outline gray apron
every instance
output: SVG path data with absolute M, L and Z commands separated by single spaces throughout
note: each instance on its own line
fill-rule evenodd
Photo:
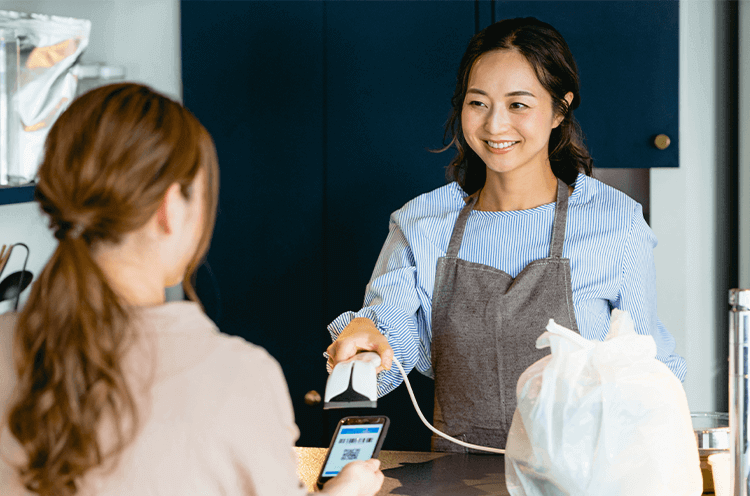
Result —
M 437 261 L 432 311 L 432 361 L 435 380 L 434 426 L 440 430 L 465 442 L 504 449 L 516 405 L 516 388 L 519 374 L 550 351 L 535 349 L 536 339 L 543 333 L 550 318 L 561 325 L 577 331 L 572 299 L 571 277 L 569 260 L 562 258 L 568 202 L 568 186 L 559 179 L 549 257 L 531 262 L 514 278 L 502 271 L 486 265 L 465 261 L 457 257 L 468 218 L 478 198 L 474 196 L 459 213 L 446 254 Z M 470 451 L 433 434 L 432 447 L 434 451 Z

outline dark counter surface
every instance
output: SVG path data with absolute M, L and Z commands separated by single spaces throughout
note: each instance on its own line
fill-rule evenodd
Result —
M 381 469 L 386 477 L 379 495 L 430 496 L 493 495 L 510 496 L 505 486 L 504 465 L 504 457 L 500 455 L 486 455 L 420 452 L 382 451 L 378 457 L 381 461 Z M 298 472 L 301 479 L 306 485 L 309 491 L 313 490 L 319 472 L 322 466 L 326 452 L 326 448 L 306 448 L 296 447 L 299 458 Z
M 510 496 L 505 484 L 504 459 L 502 455 L 487 455 L 444 453 L 392 451 L 382 451 L 378 457 L 381 461 L 381 468 L 385 476 L 385 481 L 378 495 L 425 496 L 456 496 L 469 495 L 476 496 L 487 495 Z M 309 490 L 313 492 L 318 474 L 322 466 L 326 452 L 326 448 L 311 448 L 295 447 L 299 458 L 298 474 Z M 704 495 L 714 494 L 705 492 Z

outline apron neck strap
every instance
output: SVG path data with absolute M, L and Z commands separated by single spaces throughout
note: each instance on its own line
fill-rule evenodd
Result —
M 569 189 L 566 183 L 558 178 L 558 186 L 556 203 L 554 216 L 550 254 L 550 258 L 561 258 L 564 244 L 566 223 L 568 207 Z
M 446 256 L 452 258 L 457 258 L 467 221 L 467 220 L 477 201 L 479 195 L 472 195 L 469 200 L 460 212 L 454 227 L 447 251 Z
M 564 241 L 567 215 L 569 194 L 568 185 L 558 178 L 557 196 L 553 223 L 552 238 L 550 249 L 550 257 L 561 258 Z M 468 218 L 476 203 L 479 195 L 472 195 L 469 200 L 460 212 L 455 224 L 449 244 L 446 256 L 452 258 L 457 258 Z

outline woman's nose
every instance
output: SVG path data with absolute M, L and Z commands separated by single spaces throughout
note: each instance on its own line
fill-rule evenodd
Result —
M 495 108 L 492 112 L 488 113 L 484 125 L 486 132 L 492 135 L 500 134 L 509 127 L 508 112 L 503 108 Z

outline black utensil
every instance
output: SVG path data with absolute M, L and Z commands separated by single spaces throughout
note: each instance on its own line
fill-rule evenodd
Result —
M 16 298 L 31 282 L 33 278 L 33 274 L 29 271 L 18 271 L 9 275 L 0 282 L 0 302 Z
M 15 300 L 14 311 L 17 311 L 22 291 L 26 288 L 33 278 L 33 274 L 25 269 L 30 255 L 30 250 L 26 244 L 22 243 L 17 243 L 12 245 L 7 256 L 9 258 L 12 251 L 16 246 L 21 246 L 25 248 L 27 252 L 21 271 L 10 275 L 0 283 L 0 302 L 11 299 L 15 296 Z

